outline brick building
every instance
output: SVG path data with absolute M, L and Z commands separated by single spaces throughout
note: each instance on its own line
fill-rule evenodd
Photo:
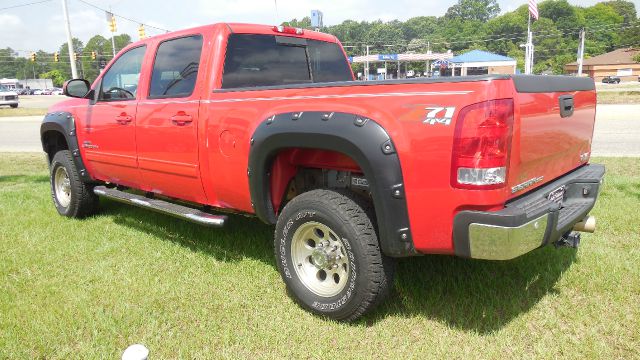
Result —
M 633 57 L 640 53 L 640 49 L 636 48 L 625 48 L 615 50 L 611 52 L 588 58 L 583 61 L 583 73 L 591 77 L 596 81 L 601 81 L 604 76 L 617 76 L 623 81 L 637 81 L 640 74 L 640 63 L 634 62 Z M 578 70 L 578 65 L 576 61 L 565 65 L 564 68 L 566 74 L 576 74 Z

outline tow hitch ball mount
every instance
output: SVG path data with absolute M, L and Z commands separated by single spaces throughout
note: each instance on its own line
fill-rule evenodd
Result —
M 579 232 L 574 231 L 570 231 L 563 235 L 559 240 L 554 243 L 555 248 L 563 247 L 578 248 L 578 247 L 580 243 L 581 235 Z

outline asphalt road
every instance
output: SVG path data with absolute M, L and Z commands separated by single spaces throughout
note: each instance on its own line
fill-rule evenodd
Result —
M 593 156 L 629 156 L 640 157 L 640 103 L 630 105 L 597 105 L 597 115 L 592 152 Z M 42 152 L 39 135 L 39 127 L 43 116 L 26 116 L 24 117 L 0 117 L 0 152 Z

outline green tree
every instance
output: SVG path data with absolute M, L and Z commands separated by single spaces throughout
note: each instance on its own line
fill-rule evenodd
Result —
M 604 51 L 610 51 L 615 49 L 620 42 L 620 27 L 614 25 L 618 24 L 622 26 L 624 21 L 624 17 L 618 14 L 612 6 L 600 3 L 593 6 L 582 9 L 582 12 L 587 29 L 594 29 L 591 31 L 587 31 L 587 36 L 590 41 L 600 49 Z
M 299 21 L 295 18 L 290 21 L 286 22 L 284 22 L 280 25 L 295 27 L 295 28 L 312 29 L 311 25 L 311 21 L 310 17 L 306 16 Z
M 61 73 L 65 80 L 72 79 L 71 69 L 68 44 L 66 42 L 60 45 L 59 51 L 59 55 L 60 63 L 51 63 L 50 69 L 43 70 L 41 73 L 47 72 L 50 70 L 57 70 Z M 78 56 L 82 56 L 81 55 L 84 45 L 79 39 L 73 38 L 72 40 L 73 48 L 72 52 L 78 53 Z M 78 60 L 75 65 L 80 69 L 78 75 L 82 77 L 81 68 Z
M 116 54 L 121 50 L 132 42 L 131 37 L 127 34 L 115 35 L 114 40 L 115 44 Z M 112 45 L 110 37 L 104 46 L 104 52 L 109 58 L 113 56 L 112 53 Z
M 17 77 L 19 63 L 17 61 L 17 55 L 15 51 L 9 47 L 4 49 L 0 49 L 0 78 L 13 78 Z
M 497 16 L 500 12 L 500 8 L 496 0 L 458 0 L 458 3 L 450 7 L 445 14 L 445 18 L 450 19 L 466 20 L 487 21 Z
M 364 37 L 364 42 L 372 46 L 372 48 L 381 53 L 397 53 L 402 51 L 407 47 L 403 37 L 403 33 L 397 23 L 385 23 L 381 21 L 376 22 L 373 22 L 371 27 Z
M 404 22 L 401 27 L 404 35 L 404 39 L 413 39 L 418 38 L 427 40 L 432 38 L 434 34 L 438 31 L 439 25 L 438 18 L 434 16 L 421 16 L 417 17 L 411 18 Z
M 495 53 L 506 54 L 512 53 L 515 49 L 519 49 L 519 43 L 523 43 L 526 41 L 527 21 L 527 15 L 521 11 L 514 11 L 495 18 L 489 21 L 486 25 L 487 38 L 492 39 L 486 43 L 488 50 Z
M 575 30 L 584 26 L 584 20 L 577 8 L 571 5 L 565 0 L 547 0 L 539 4 L 539 12 L 540 18 L 545 18 L 549 19 L 559 26 L 557 28 Z M 577 38 L 577 34 L 573 34 L 573 38 Z
M 65 77 L 60 70 L 53 70 L 40 74 L 39 78 L 44 79 L 51 79 L 53 83 L 53 85 L 57 87 L 61 87 L 65 81 Z
M 99 74 L 98 62 L 100 58 L 111 54 L 107 52 L 107 44 L 110 44 L 110 40 L 100 35 L 94 35 L 87 43 L 84 49 L 82 58 L 81 59 L 81 66 L 84 70 L 84 78 L 92 83 Z M 96 61 L 91 58 L 91 52 L 96 52 Z
M 629 24 L 637 20 L 637 15 L 635 6 L 633 2 L 621 0 L 614 0 L 616 1 L 611 1 L 600 3 L 612 7 L 616 11 L 618 15 L 623 16 L 625 24 Z

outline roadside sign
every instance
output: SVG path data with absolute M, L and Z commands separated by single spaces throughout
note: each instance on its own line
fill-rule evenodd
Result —
M 387 61 L 397 61 L 398 59 L 398 54 L 379 54 L 378 56 L 378 60 Z

